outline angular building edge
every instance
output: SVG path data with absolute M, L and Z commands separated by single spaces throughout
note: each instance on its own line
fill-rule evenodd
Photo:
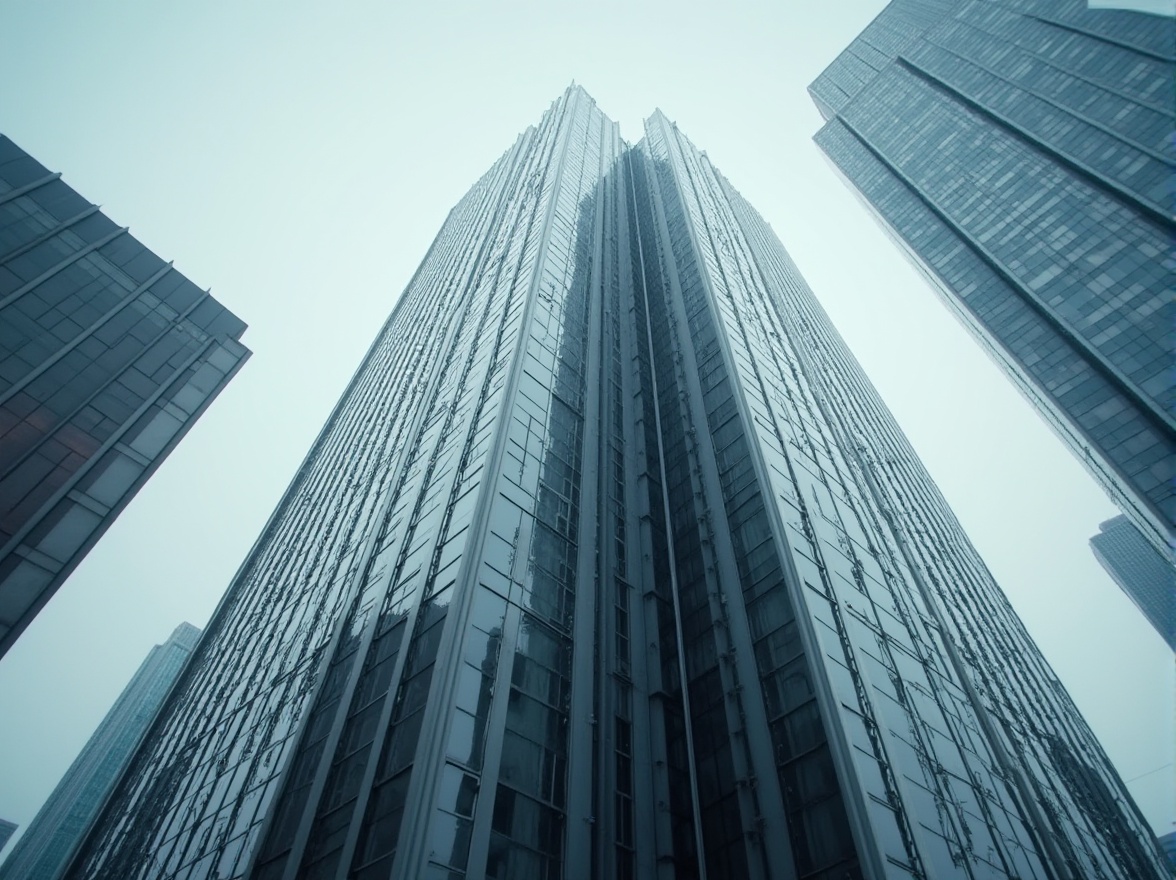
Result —
M 7 502 L 0 514 L 5 532 L 0 541 L 0 655 L 5 653 L 253 353 L 239 341 L 247 326 L 212 297 L 110 220 L 95 206 L 7 138 L 0 135 L 0 224 L 8 250 L 0 254 L 0 320 L 6 324 L 0 355 L 5 383 L 0 389 L 0 425 L 6 433 L 6 455 L 0 462 L 0 498 Z M 30 471 L 53 449 L 52 481 Z M 59 462 L 59 447 L 71 453 Z

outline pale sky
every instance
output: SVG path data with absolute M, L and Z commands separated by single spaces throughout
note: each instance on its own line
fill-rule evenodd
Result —
M 244 340 L 256 353 L 0 663 L 0 817 L 26 825 L 149 650 L 183 620 L 203 626 L 448 211 L 462 194 L 572 80 L 582 84 L 631 141 L 641 137 L 641 121 L 659 106 L 702 149 L 772 225 L 889 405 L 1047 658 L 1091 725 L 1157 833 L 1176 829 L 1176 672 L 1171 651 L 1094 560 L 1086 541 L 1116 509 L 942 305 L 810 143 L 821 122 L 805 87 L 884 5 L 883 0 L 728 2 L 721 13 L 692 12 L 680 2 L 339 2 L 206 0 L 196 3 L 0 0 L 0 130 L 249 323 Z

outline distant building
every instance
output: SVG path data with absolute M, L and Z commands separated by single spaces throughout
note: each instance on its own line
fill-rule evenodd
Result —
M 1134 602 L 1170 646 L 1176 652 L 1176 572 L 1140 533 L 1125 516 L 1121 515 L 1100 524 L 1100 532 L 1090 539 L 1090 545 L 1097 559 L 1112 578 Z
M 246 324 L 105 216 L 102 212 L 4 136 L 0 135 L 0 653 L 4 654 L 251 353 L 238 341 Z
M 1169 557 L 1176 534 L 1176 388 L 1172 378 L 1172 328 L 1176 319 L 1172 182 L 1176 173 L 1172 115 L 1176 81 L 1176 19 L 1139 12 L 1089 9 L 1083 0 L 893 0 L 811 85 L 810 94 L 827 121 L 814 140 L 935 287 L 952 310 L 1159 553 Z
M 18 828 L 17 824 L 6 820 L 0 819 L 0 853 L 2 853 L 8 841 Z
M 0 880 L 55 880 L 65 868 L 70 855 L 89 826 L 189 657 L 200 636 L 200 629 L 183 622 L 163 644 L 153 648 L 16 844 L 13 851 L 0 867 Z

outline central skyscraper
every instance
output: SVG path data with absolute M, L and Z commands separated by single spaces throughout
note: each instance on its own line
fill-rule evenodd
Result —
M 73 878 L 650 878 L 1159 878 L 1156 844 L 1097 742 L 1040 655 L 895 424 L 765 222 L 660 112 L 632 148 L 580 87 L 571 87 L 455 207 L 242 568 L 134 762 L 70 870 Z

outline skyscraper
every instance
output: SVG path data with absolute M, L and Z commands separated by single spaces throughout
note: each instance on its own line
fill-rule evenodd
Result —
M 246 325 L 162 260 L 4 136 L 0 135 L 0 652 L 2 656 L 251 353 L 238 341 Z
M 1093 736 L 1025 632 L 882 403 L 763 219 L 659 111 L 632 148 L 580 87 L 571 87 L 454 208 L 222 602 L 199 648 L 71 870 L 71 878 L 681 878 L 1159 877 L 1154 840 Z
M 18 827 L 16 824 L 7 820 L 0 819 L 0 853 L 2 853 L 8 841 L 12 836 Z
M 1089 540 L 1096 558 L 1112 578 L 1131 599 L 1170 646 L 1176 651 L 1176 571 L 1139 533 L 1124 516 L 1119 516 L 1100 524 L 1100 531 Z
M 163 644 L 154 646 L 6 859 L 0 866 L 0 880 L 54 880 L 61 875 L 73 850 L 82 838 L 190 655 L 200 636 L 200 629 L 183 622 Z
M 1172 182 L 1176 167 L 1172 95 L 1176 92 L 1176 18 L 1134 12 L 1088 9 L 1082 0 L 894 0 L 809 87 L 826 121 L 815 141 L 969 329 L 1152 545 L 1170 560 L 1176 531 L 1176 387 L 1172 372 L 1172 329 L 1176 320 Z

